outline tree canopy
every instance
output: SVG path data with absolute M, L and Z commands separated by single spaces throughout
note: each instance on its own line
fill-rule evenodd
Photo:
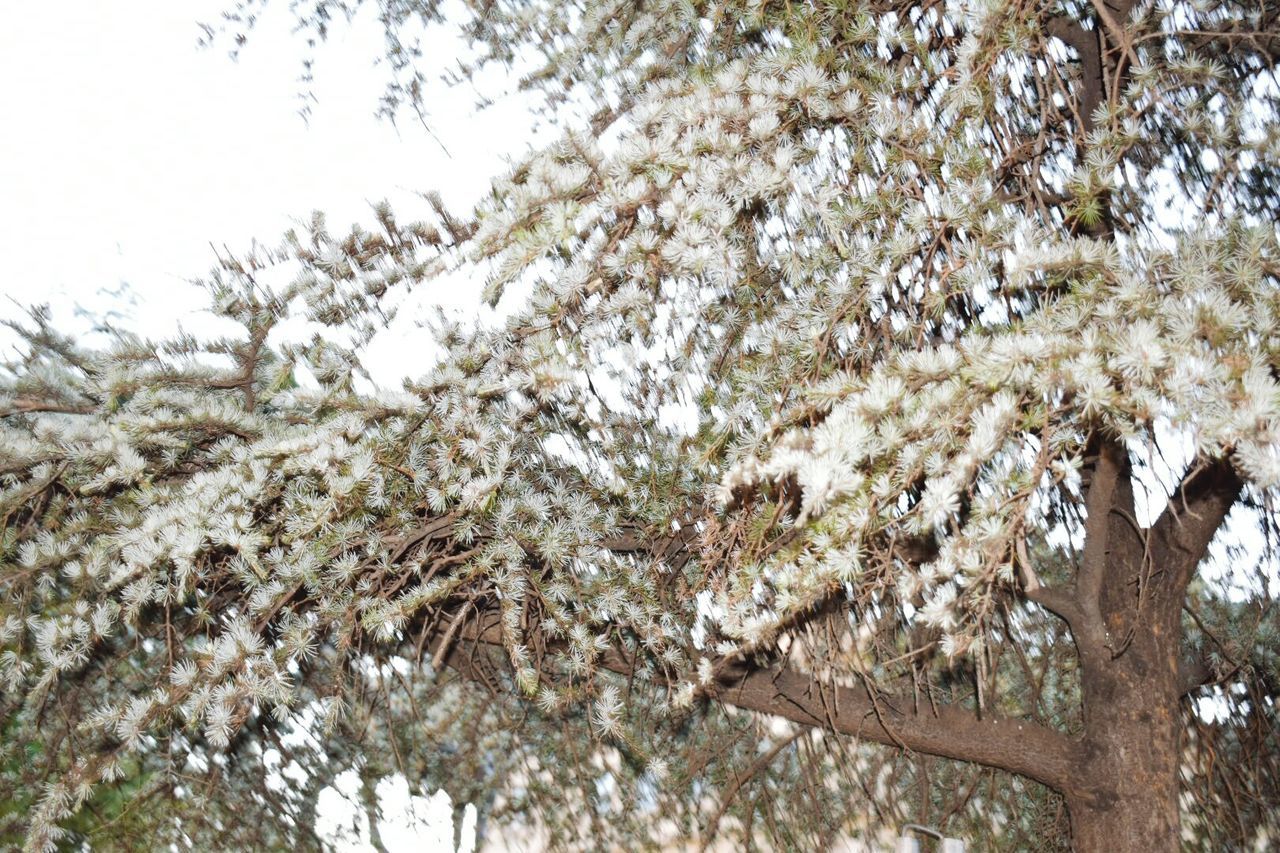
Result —
M 394 773 L 559 850 L 728 844 L 769 849 L 823 849 L 841 837 L 873 845 L 906 821 L 935 824 L 983 849 L 1259 849 L 1280 835 L 1280 621 L 1275 606 L 1280 439 L 1279 6 L 1223 0 L 879 2 L 469 0 L 446 15 L 435 1 L 372 0 L 387 32 L 388 114 L 431 106 L 413 35 L 422 25 L 459 27 L 474 47 L 457 80 L 491 63 L 533 65 L 522 81 L 563 135 L 516 165 L 474 211 L 451 211 L 430 195 L 432 216 L 407 224 L 381 204 L 366 225 L 335 233 L 320 215 L 276 244 L 221 258 L 204 281 L 213 311 L 240 331 L 215 340 L 115 332 L 111 346 L 91 350 L 59 331 L 43 309 L 11 324 L 26 341 L 0 383 L 0 838 L 35 850 L 128 848 L 140 835 L 183 849 L 316 849 L 316 794 L 346 769 L 358 770 L 373 814 L 376 781 Z M 424 326 L 421 375 L 397 390 L 371 389 L 359 358 L 405 291 L 436 286 L 465 274 L 506 319 L 469 324 L 438 318 Z M 315 0 L 289 5 L 312 47 L 362 3 Z M 243 42 L 262 3 L 245 2 L 212 35 Z

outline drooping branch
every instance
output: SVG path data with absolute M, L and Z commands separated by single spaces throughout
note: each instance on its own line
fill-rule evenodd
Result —
M 722 796 L 715 812 L 706 822 L 702 849 L 706 850 L 715 837 L 721 820 L 743 786 L 764 770 L 785 750 L 802 737 L 811 732 L 812 728 L 802 728 L 789 736 L 783 738 L 762 754 L 743 772 L 737 775 Z

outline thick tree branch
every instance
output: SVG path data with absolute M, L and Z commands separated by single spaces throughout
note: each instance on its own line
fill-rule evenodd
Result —
M 1085 621 L 1084 612 L 1074 591 L 1071 588 L 1039 585 L 1035 586 L 1028 585 L 1024 591 L 1027 599 L 1043 607 L 1058 616 L 1074 629 Z
M 0 409 L 0 417 L 6 417 L 18 414 L 56 413 L 69 414 L 89 414 L 94 411 L 94 407 L 88 404 L 76 404 L 58 401 L 19 397 L 11 400 L 8 405 Z
M 669 534 L 656 536 L 638 527 L 629 525 L 623 528 L 616 537 L 602 541 L 600 546 L 615 553 L 626 554 L 642 553 L 676 566 L 681 566 L 691 558 L 699 536 L 699 531 L 695 522 L 687 519 L 678 528 Z
M 1049 19 L 1046 29 L 1049 35 L 1056 37 L 1076 50 L 1080 63 L 1080 78 L 1081 86 L 1078 111 L 1083 133 L 1087 134 L 1094 129 L 1093 114 L 1105 98 L 1105 81 L 1102 60 L 1102 51 L 1098 31 L 1085 28 L 1075 17 L 1060 16 Z
M 871 694 L 863 688 L 821 684 L 812 675 L 784 666 L 750 670 L 725 686 L 715 697 L 733 706 L 774 715 L 797 722 L 880 743 L 940 757 L 972 762 L 1027 776 L 1061 791 L 1069 787 L 1077 769 L 1075 744 L 1069 737 L 1033 722 L 990 715 L 979 716 L 967 708 L 945 705 L 917 707 L 911 703 Z
M 1161 571 L 1160 588 L 1167 593 L 1162 603 L 1175 614 L 1180 613 L 1183 593 L 1207 551 L 1210 543 L 1238 498 L 1243 485 L 1228 459 L 1202 460 L 1191 468 L 1167 502 L 1162 514 L 1151 528 L 1153 564 Z
M 1113 438 L 1096 436 L 1092 442 L 1094 452 L 1085 504 L 1086 512 L 1084 550 L 1075 583 L 1075 620 L 1068 619 L 1082 654 L 1091 655 L 1099 653 L 1108 644 L 1106 624 L 1103 619 L 1101 605 L 1104 583 L 1121 545 L 1119 539 L 1132 533 L 1127 528 L 1118 529 L 1125 523 L 1116 516 L 1132 515 L 1133 503 L 1130 465 L 1126 449 Z
M 1203 661 L 1181 660 L 1179 667 L 1178 677 L 1179 681 L 1179 696 L 1185 696 L 1196 691 L 1200 688 L 1216 682 L 1212 668 Z
M 934 756 L 977 763 L 1026 776 L 1061 791 L 1069 788 L 1078 769 L 1076 744 L 1070 737 L 1034 722 L 987 714 L 980 718 L 972 709 L 942 704 L 916 707 L 913 703 L 868 692 L 865 688 L 823 684 L 814 676 L 782 664 L 757 668 L 737 664 L 726 667 L 719 684 L 708 692 L 711 699 L 733 707 L 778 716 L 800 724 Z M 476 645 L 496 647 L 502 644 L 501 617 L 496 604 L 476 613 L 460 630 L 449 621 L 435 626 L 426 647 L 434 653 L 443 648 L 442 663 L 474 678 Z M 620 675 L 631 675 L 635 666 L 632 654 L 614 647 L 601 655 L 598 664 Z

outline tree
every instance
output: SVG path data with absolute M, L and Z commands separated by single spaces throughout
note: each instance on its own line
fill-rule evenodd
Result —
M 357 768 L 368 790 L 393 771 L 565 847 L 664 846 L 684 837 L 805 850 L 919 819 L 990 846 L 1128 850 L 1262 847 L 1280 830 L 1275 532 L 1280 463 L 1277 7 L 1234 2 L 658 2 L 469 2 L 460 16 L 484 63 L 542 60 L 526 80 L 565 135 L 515 168 L 477 210 L 405 225 L 380 204 L 375 229 L 333 235 L 320 217 L 273 248 L 222 258 L 206 282 L 215 312 L 242 330 L 221 340 L 148 340 L 122 333 L 109 351 L 85 351 L 34 310 L 2 391 L 2 750 L 5 833 L 37 850 L 80 841 L 125 847 L 142 832 L 177 846 L 314 847 L 315 793 L 340 771 Z M 444 356 L 401 392 L 361 392 L 359 356 L 400 292 L 470 269 L 510 318 L 496 325 L 432 324 Z M 429 106 L 409 31 L 443 17 L 434 3 L 379 2 L 394 77 L 386 108 Z M 319 0 L 294 9 L 313 43 L 356 5 Z M 309 343 L 290 343 L 280 325 L 292 312 L 319 329 Z

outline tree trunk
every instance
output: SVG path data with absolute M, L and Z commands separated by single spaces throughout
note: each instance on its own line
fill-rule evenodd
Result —
M 1073 847 L 1079 853 L 1110 851 L 1117 853 L 1178 850 L 1180 836 L 1178 767 L 1179 755 L 1177 739 L 1153 725 L 1147 728 L 1126 726 L 1109 734 L 1106 744 L 1086 762 L 1082 782 L 1089 787 L 1081 793 L 1068 795 Z
M 1169 821 L 1170 799 L 1164 791 L 1135 791 L 1133 796 L 1125 796 L 1103 805 L 1090 806 L 1078 801 L 1069 801 L 1073 850 L 1079 853 L 1093 853 L 1097 851 L 1114 851 L 1118 853 L 1178 850 L 1179 829 L 1177 820 Z M 1176 789 L 1172 799 L 1176 808 Z
M 1177 850 L 1180 842 L 1179 777 L 1181 738 L 1179 662 L 1182 644 L 1181 609 L 1185 586 L 1238 489 L 1228 477 L 1198 515 L 1181 516 L 1202 502 L 1187 484 L 1216 485 L 1217 480 L 1190 473 L 1155 525 L 1145 530 L 1134 521 L 1131 468 L 1126 451 L 1116 442 L 1101 443 L 1090 491 L 1085 549 L 1077 581 L 1078 603 L 1068 613 L 1079 656 L 1085 734 L 1078 745 L 1076 774 L 1063 791 L 1070 811 L 1073 848 L 1081 853 Z
M 1102 672 L 1086 673 L 1083 686 L 1086 703 L 1086 734 L 1082 744 L 1080 779 L 1074 791 L 1067 792 L 1074 849 L 1083 853 L 1098 851 L 1177 851 L 1180 838 L 1179 802 L 1180 720 L 1176 673 L 1151 653 L 1164 651 L 1143 642 L 1102 665 Z

